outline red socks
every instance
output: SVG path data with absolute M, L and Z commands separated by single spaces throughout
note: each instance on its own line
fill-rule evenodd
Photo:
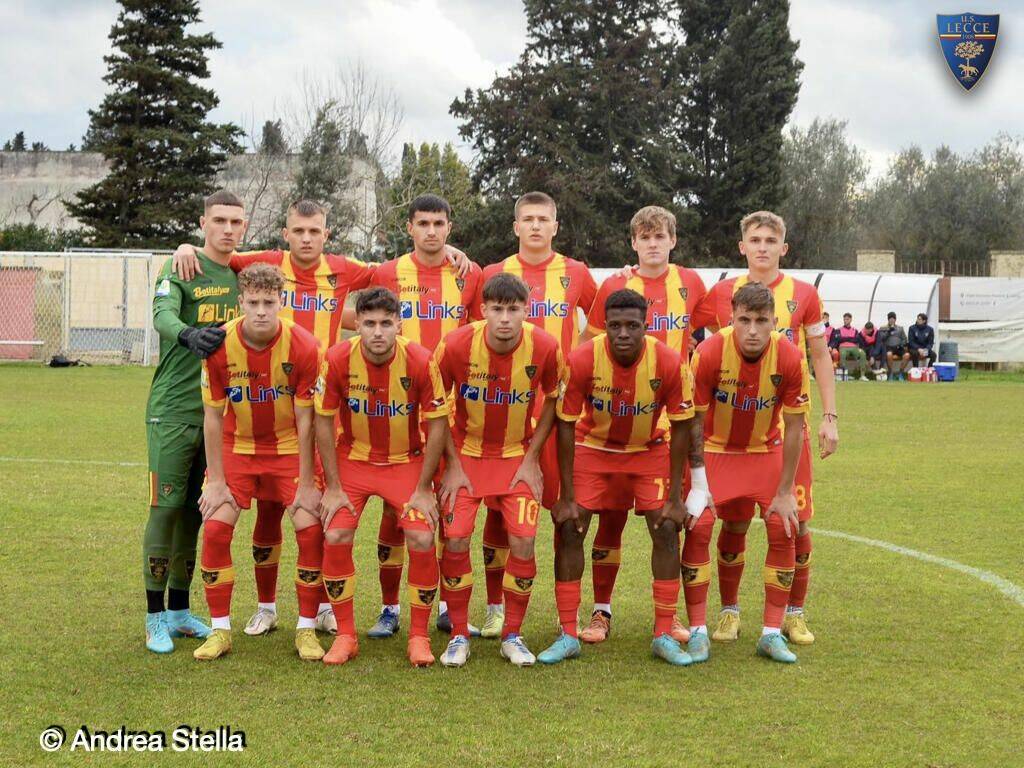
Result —
M 447 602 L 449 616 L 452 623 L 452 635 L 469 636 L 468 623 L 469 606 L 473 584 L 473 577 L 469 552 L 452 552 L 446 547 L 441 558 L 440 571 L 442 579 L 442 599 Z
M 355 635 L 354 612 L 354 597 L 356 581 L 352 544 L 333 544 L 325 542 L 323 562 L 323 577 L 328 596 L 337 624 L 337 635 Z
M 282 542 L 282 520 L 285 508 L 283 504 L 271 501 L 257 500 L 257 515 L 252 537 L 252 550 L 255 566 L 255 577 L 259 603 L 272 603 L 276 601 L 278 571 Z
M 536 575 L 536 560 L 532 557 L 527 560 L 510 555 L 507 562 L 503 585 L 503 593 L 505 605 L 505 618 L 502 633 L 503 638 L 511 634 L 519 634 L 528 606 L 534 579 Z
M 216 520 L 209 520 L 203 526 L 203 545 L 201 559 L 201 573 L 205 594 L 212 618 L 229 617 L 234 580 L 234 572 L 231 556 L 231 543 L 234 529 L 232 525 Z
M 578 614 L 581 601 L 581 580 L 569 582 L 555 581 L 555 599 L 561 627 L 563 632 L 572 637 L 578 637 Z
M 690 626 L 706 625 L 707 597 L 710 581 L 710 541 L 715 519 L 712 515 L 707 513 L 702 515 L 696 526 L 691 530 L 686 530 L 681 556 L 681 574 L 687 613 Z
M 610 604 L 621 561 L 621 544 L 622 534 L 628 519 L 628 512 L 621 514 L 606 512 L 599 516 L 599 522 L 592 548 L 592 575 L 594 602 L 600 604 Z
M 739 604 L 739 590 L 745 563 L 746 534 L 730 532 L 723 527 L 720 531 L 717 539 L 719 588 L 722 606 L 733 606 Z
M 324 591 L 322 572 L 324 552 L 324 532 L 318 523 L 295 532 L 298 550 L 296 577 L 296 588 L 299 617 L 315 619 Z
M 399 526 L 397 514 L 381 514 L 378 541 L 379 578 L 383 605 L 397 605 L 400 601 L 400 590 L 406 551 L 404 534 Z
M 795 548 L 795 573 L 789 599 L 789 606 L 793 608 L 803 608 L 809 586 L 810 566 L 812 547 L 811 534 L 809 530 L 803 535 L 796 537 Z
M 795 539 L 786 537 L 782 520 L 776 515 L 772 515 L 765 521 L 768 543 L 768 549 L 765 566 L 763 571 L 765 590 L 764 627 L 780 628 L 789 599 L 790 589 L 793 583 L 795 559 Z
M 503 597 L 503 580 L 509 552 L 509 543 L 501 511 L 488 508 L 483 533 L 483 559 L 485 570 L 487 601 L 488 605 L 497 605 L 502 603 Z
M 438 562 L 433 550 L 420 551 L 409 549 L 408 591 L 410 610 L 410 623 L 409 636 L 428 636 L 429 619 L 438 588 L 439 572 Z
M 680 583 L 679 579 L 669 579 L 667 580 L 652 580 L 652 586 L 654 605 L 654 628 L 653 633 L 655 637 L 665 634 L 670 634 L 673 621 L 677 608 Z

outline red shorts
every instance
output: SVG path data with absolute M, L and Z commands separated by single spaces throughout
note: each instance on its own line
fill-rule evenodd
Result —
M 276 502 L 287 506 L 291 504 L 296 493 L 299 477 L 299 455 L 260 456 L 239 454 L 224 452 L 223 457 L 225 479 L 235 501 L 240 508 L 249 509 L 253 498 Z
M 753 514 L 753 504 L 759 504 L 764 510 L 769 507 L 777 490 L 782 468 L 782 451 L 766 453 L 725 453 L 705 452 L 706 470 L 711 493 L 718 515 L 722 520 L 739 519 L 750 519 Z M 748 510 L 751 517 L 732 517 L 731 514 L 745 514 Z
M 404 529 L 429 531 L 430 527 L 424 516 L 412 510 L 405 512 L 404 507 L 416 489 L 422 469 L 422 458 L 402 464 L 381 465 L 338 457 L 338 468 L 342 487 L 354 507 L 354 511 L 350 512 L 346 509 L 339 510 L 332 521 L 332 526 L 350 530 L 356 529 L 366 504 L 371 496 L 376 496 L 399 512 L 398 519 L 399 526 Z
M 795 476 L 794 493 L 797 503 L 798 517 L 800 522 L 806 522 L 812 519 L 814 512 L 812 485 L 813 480 L 812 467 L 812 451 L 809 431 L 805 430 L 804 441 L 799 462 Z
M 452 511 L 445 513 L 443 526 L 445 537 L 450 538 L 469 538 L 474 531 L 476 516 L 482 500 L 488 508 L 501 511 L 506 530 L 510 535 L 527 538 L 536 537 L 540 505 L 526 484 L 521 482 L 509 489 L 510 482 L 522 463 L 522 457 L 500 459 L 471 457 L 460 455 L 460 462 L 474 490 L 474 495 L 468 494 L 465 489 L 460 489 Z
M 666 443 L 647 451 L 627 454 L 600 450 L 580 445 L 576 447 L 573 479 L 577 504 L 581 507 L 592 512 L 601 511 L 625 512 L 634 507 L 638 513 L 659 509 L 664 505 L 669 482 L 669 449 Z

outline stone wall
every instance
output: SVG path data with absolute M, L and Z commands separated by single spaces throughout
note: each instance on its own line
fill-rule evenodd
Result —
M 1024 251 L 990 251 L 991 265 L 991 271 L 990 273 L 992 277 L 1012 277 L 1017 278 L 1024 277 Z
M 896 271 L 895 260 L 895 251 L 887 251 L 857 250 L 856 255 L 857 271 L 866 272 L 882 272 L 891 273 Z

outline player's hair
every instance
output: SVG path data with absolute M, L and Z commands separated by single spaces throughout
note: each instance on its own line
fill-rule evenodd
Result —
M 924 313 L 920 313 L 917 315 L 918 319 L 922 319 L 927 323 L 928 319 L 927 315 Z
M 777 214 L 766 210 L 761 210 L 750 213 L 744 216 L 740 221 L 741 239 L 744 237 L 747 231 L 752 228 L 762 226 L 766 226 L 776 231 L 783 240 L 785 240 L 786 232 L 786 225 L 784 219 Z
M 386 288 L 378 286 L 370 288 L 361 292 L 358 297 L 355 308 L 356 315 L 382 309 L 385 313 L 397 316 L 401 313 L 399 301 L 395 294 Z
M 444 212 L 447 218 L 451 221 L 452 215 L 452 210 L 448 201 L 444 198 L 438 195 L 432 194 L 425 194 L 417 197 L 410 203 L 408 211 L 408 220 L 412 221 L 417 212 L 439 213 Z
M 635 309 L 639 311 L 642 319 L 646 317 L 647 309 L 647 300 L 636 291 L 629 289 L 620 289 L 611 293 L 606 299 L 604 308 L 606 315 L 610 310 Z
M 640 233 L 655 232 L 663 228 L 667 231 L 670 237 L 676 237 L 676 217 L 672 212 L 662 207 L 651 205 L 642 208 L 635 213 L 630 222 L 630 235 L 635 238 Z
M 741 308 L 755 312 L 760 312 L 766 310 L 774 312 L 774 298 L 769 288 L 763 284 L 755 281 L 745 284 L 732 295 L 732 308 L 734 313 Z
M 890 311 L 887 315 L 887 319 L 892 318 L 892 319 L 896 319 L 897 317 L 896 313 L 894 311 Z
M 295 215 L 303 217 L 311 217 L 319 215 L 323 216 L 326 223 L 327 214 L 326 210 L 321 204 L 309 199 L 300 199 L 290 204 L 286 212 L 286 216 Z
M 220 189 L 205 198 L 204 203 L 204 213 L 209 211 L 210 208 L 216 205 L 224 205 L 244 208 L 244 203 L 238 195 L 225 189 Z
M 284 287 L 284 275 L 278 267 L 267 263 L 257 262 L 249 265 L 239 272 L 237 279 L 239 294 L 250 292 L 261 292 L 268 291 L 279 295 Z
M 510 304 L 517 303 L 527 303 L 529 296 L 529 286 L 519 277 L 510 273 L 502 272 L 490 278 L 483 287 L 482 299 L 486 303 Z
M 554 199 L 546 193 L 539 191 L 532 191 L 524 194 L 517 199 L 514 208 L 514 218 L 518 219 L 519 213 L 522 206 L 529 205 L 545 205 L 550 206 L 553 212 L 553 218 L 557 218 L 557 206 Z
M 874 329 L 874 325 L 871 321 L 867 321 L 869 322 L 866 322 L 864 328 L 865 330 Z
M 848 318 L 847 317 L 852 319 L 852 313 L 848 312 L 847 312 L 843 314 L 844 319 L 845 318 Z

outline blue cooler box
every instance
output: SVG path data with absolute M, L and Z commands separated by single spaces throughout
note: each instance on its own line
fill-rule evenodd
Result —
M 955 381 L 957 377 L 958 366 L 957 363 L 950 363 L 938 362 L 934 364 L 938 382 L 948 382 Z

